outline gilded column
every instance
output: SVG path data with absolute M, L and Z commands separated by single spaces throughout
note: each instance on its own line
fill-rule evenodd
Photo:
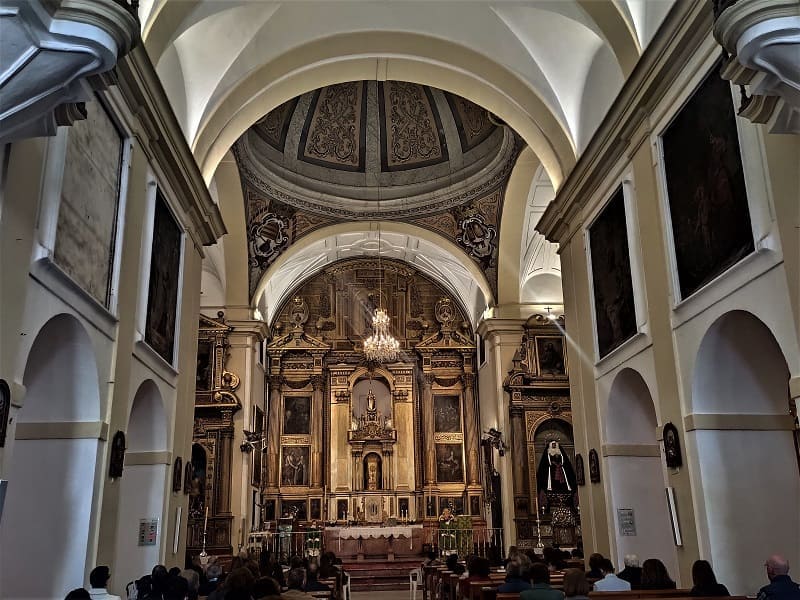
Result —
M 525 414 L 523 407 L 511 406 L 510 410 L 511 428 L 511 433 L 513 452 L 512 460 L 513 486 L 515 498 L 524 498 L 527 505 L 528 493 L 527 486 L 528 480 L 525 467 L 527 463 L 527 443 L 524 418 Z
M 463 376 L 464 387 L 465 440 L 465 446 L 467 461 L 467 475 L 469 485 L 480 485 L 479 437 L 474 392 L 475 374 L 466 372 Z
M 311 425 L 312 437 L 312 453 L 311 488 L 322 488 L 322 446 L 323 434 L 322 430 L 323 418 L 323 398 L 324 376 L 320 375 L 313 375 L 311 378 L 311 384 L 313 388 L 312 405 L 312 421 Z
M 222 417 L 225 422 L 231 424 L 220 431 L 219 444 L 216 459 L 216 469 L 220 476 L 218 479 L 219 483 L 219 493 L 217 496 L 216 515 L 229 515 L 231 511 L 230 508 L 231 490 L 232 468 L 232 444 L 234 435 L 233 426 L 233 419 L 232 412 L 227 410 L 222 412 Z
M 268 414 L 267 469 L 267 487 L 272 488 L 277 488 L 279 479 L 280 417 L 281 386 L 283 379 L 280 375 L 271 375 L 269 379 L 269 384 L 270 388 Z
M 435 376 L 431 373 L 425 373 L 423 383 L 423 413 L 424 435 L 425 461 L 425 485 L 433 485 L 435 481 L 436 468 L 435 457 L 434 428 L 434 412 L 432 386 L 435 380 Z

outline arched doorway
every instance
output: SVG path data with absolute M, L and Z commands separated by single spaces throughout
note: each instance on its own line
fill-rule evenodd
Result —
M 167 433 L 168 423 L 161 395 L 153 380 L 145 380 L 135 394 L 128 423 L 126 440 L 128 445 L 124 471 L 120 483 L 117 529 L 117 541 L 112 583 L 114 591 L 119 594 L 124 593 L 126 584 L 149 572 L 153 566 L 161 561 L 164 544 L 164 501 L 169 469 L 169 458 L 167 454 Z M 140 545 L 139 534 L 140 520 L 158 520 L 158 533 L 155 545 Z
M 658 558 L 664 563 L 672 576 L 677 577 L 677 560 L 665 492 L 665 483 L 657 437 L 658 424 L 653 401 L 646 382 L 636 370 L 625 368 L 617 374 L 611 386 L 605 423 L 606 441 L 604 452 L 609 476 L 611 525 L 616 543 L 616 554 L 621 568 L 624 555 L 635 554 L 643 561 L 648 558 Z
M 764 323 L 748 312 L 734 311 L 722 316 L 708 329 L 699 347 L 692 384 L 690 441 L 694 447 L 690 455 L 696 469 L 695 480 L 702 496 L 696 501 L 705 507 L 701 533 L 718 577 L 733 594 L 754 594 L 765 581 L 763 564 L 766 557 L 776 552 L 786 555 L 791 565 L 800 562 L 800 482 L 789 407 L 787 362 L 774 336 Z
M 100 453 L 100 401 L 95 353 L 88 335 L 78 319 L 62 313 L 48 321 L 36 336 L 27 359 L 23 380 L 27 390 L 25 401 L 17 419 L 16 434 L 10 466 L 9 484 L 0 534 L 0 596 L 10 598 L 62 598 L 65 592 L 84 585 L 86 578 L 96 475 Z

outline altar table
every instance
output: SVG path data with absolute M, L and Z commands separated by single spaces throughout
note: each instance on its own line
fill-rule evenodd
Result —
M 341 552 L 341 539 L 384 539 L 404 537 L 408 539 L 410 544 L 409 549 L 413 550 L 413 537 L 416 529 L 421 532 L 422 528 L 421 524 L 382 527 L 384 526 L 360 526 L 333 528 L 328 528 L 326 530 L 338 535 L 339 545 L 339 549 Z

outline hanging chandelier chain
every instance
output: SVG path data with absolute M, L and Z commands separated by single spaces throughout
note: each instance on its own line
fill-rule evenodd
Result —
M 384 363 L 396 360 L 400 345 L 398 341 L 390 334 L 390 318 L 382 303 L 382 272 L 381 251 L 382 247 L 381 224 L 381 196 L 380 173 L 379 175 L 377 187 L 378 218 L 377 222 L 378 240 L 378 256 L 379 294 L 377 307 L 372 318 L 373 332 L 364 343 L 364 349 L 367 360 L 374 363 Z M 376 147 L 380 145 L 379 133 L 376 128 Z

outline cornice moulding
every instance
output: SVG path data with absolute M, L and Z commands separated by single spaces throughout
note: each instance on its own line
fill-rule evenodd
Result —
M 746 30 L 765 21 L 779 18 L 800 16 L 800 3 L 796 0 L 739 0 L 722 12 L 714 24 L 713 31 L 715 39 L 732 55 L 737 55 L 737 43 Z
M 118 65 L 119 85 L 123 98 L 142 125 L 148 139 L 142 140 L 144 149 L 153 161 L 157 161 L 169 179 L 176 195 L 175 199 L 191 220 L 190 233 L 199 246 L 212 245 L 227 232 L 219 209 L 213 201 L 164 90 L 144 47 L 139 45 Z

